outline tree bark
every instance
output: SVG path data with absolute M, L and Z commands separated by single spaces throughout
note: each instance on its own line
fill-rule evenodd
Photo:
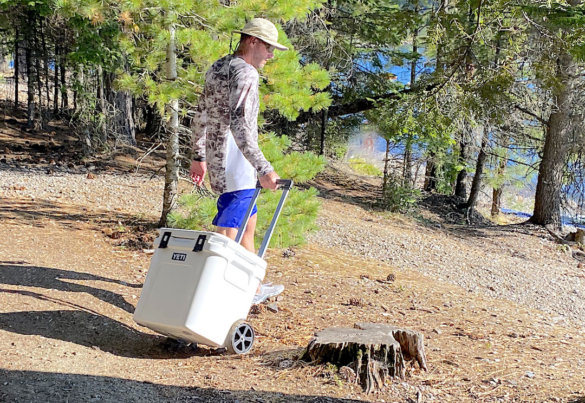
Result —
M 14 103 L 15 109 L 19 108 L 18 107 L 19 101 L 19 78 L 20 70 L 19 55 L 20 51 L 19 42 L 19 33 L 20 33 L 18 25 L 15 28 L 14 51 L 14 80 L 15 84 Z M 19 19 L 16 23 L 18 24 Z
M 503 184 L 498 187 L 494 187 L 492 192 L 492 196 L 491 215 L 492 219 L 496 219 L 498 217 L 501 210 L 501 203 L 503 192 Z M 507 163 L 507 157 L 505 156 L 500 158 L 496 172 L 496 179 L 504 176 Z M 508 142 L 508 138 L 504 137 L 503 147 L 507 150 Z
M 324 155 L 325 146 L 325 142 L 327 123 L 328 115 L 327 108 L 326 108 L 322 110 L 321 117 L 321 127 L 320 140 L 320 144 L 319 155 Z
M 468 147 L 466 142 L 462 135 L 460 142 L 460 150 L 458 160 L 463 167 L 459 172 L 457 176 L 455 190 L 455 196 L 456 196 L 462 199 L 467 199 L 467 193 L 465 181 L 467 177 L 467 168 L 465 167 L 467 160 Z
M 317 363 L 329 362 L 343 368 L 349 368 L 355 375 L 354 382 L 359 382 L 368 394 L 376 390 L 382 389 L 386 378 L 391 377 L 405 378 L 405 361 L 417 361 L 419 366 L 422 370 L 427 370 L 424 348 L 423 337 L 420 333 L 383 324 L 363 323 L 357 323 L 354 328 L 329 328 L 317 333 L 307 347 L 306 352 L 302 358 Z
M 61 46 L 60 51 L 59 61 L 61 85 L 60 83 L 61 101 L 61 109 L 66 111 L 69 107 L 68 102 L 68 93 L 66 79 L 66 55 L 67 53 L 65 48 Z
M 35 102 L 35 94 L 36 90 L 35 85 L 36 76 L 33 50 L 34 46 L 33 32 L 32 28 L 34 23 L 34 14 L 29 10 L 27 17 L 27 27 L 25 31 L 26 53 L 25 57 L 27 73 L 27 128 L 37 128 L 38 123 L 37 112 L 37 106 Z
M 49 82 L 50 78 L 49 73 L 49 61 L 48 50 L 45 36 L 45 32 L 43 28 L 44 24 L 43 25 L 44 19 L 43 17 L 40 21 L 40 30 L 41 40 L 43 51 L 43 56 L 45 76 L 45 87 L 47 103 L 47 114 L 49 113 L 51 100 L 50 97 Z
M 435 162 L 435 153 L 430 152 L 426 163 L 425 174 L 425 178 L 423 188 L 424 191 L 429 192 L 436 190 L 437 184 L 437 166 Z
M 403 170 L 403 182 L 404 186 L 409 187 L 413 186 L 412 173 L 412 169 L 413 165 L 412 160 L 412 135 L 409 133 L 406 140 L 404 153 Z
M 162 118 L 159 112 L 154 107 L 150 105 L 145 105 L 145 115 L 146 123 L 145 132 L 147 137 L 152 139 L 159 136 L 161 132 L 162 126 Z
M 503 191 L 504 190 L 500 187 L 501 188 L 493 188 L 492 193 L 491 215 L 492 220 L 493 219 L 497 219 L 499 216 L 501 209 L 501 202 Z
M 470 192 L 469 197 L 465 206 L 469 209 L 468 216 L 471 216 L 471 213 L 476 206 L 479 195 L 481 188 L 482 178 L 486 157 L 487 157 L 486 150 L 488 142 L 488 130 L 487 125 L 484 129 L 481 145 L 478 156 L 477 160 L 476 165 L 475 175 L 474 175 Z
M 116 107 L 119 113 L 118 126 L 121 132 L 122 140 L 131 145 L 136 145 L 136 131 L 132 106 L 132 96 L 126 92 L 121 91 L 116 93 L 115 99 Z
M 136 145 L 136 129 L 133 111 L 133 101 L 132 97 L 129 93 L 121 91 L 114 91 L 112 88 L 112 83 L 115 77 L 113 73 L 106 72 L 104 75 L 104 85 L 103 85 L 105 97 L 107 101 L 115 105 L 116 115 L 116 133 L 121 141 L 131 145 Z M 127 69 L 127 65 L 125 64 L 124 68 Z
M 384 164 L 383 180 L 382 191 L 382 196 L 383 200 L 386 196 L 386 193 L 388 189 L 389 173 L 389 169 L 390 147 L 390 141 L 389 139 L 385 139 L 386 143 L 385 155 Z
M 559 56 L 557 76 L 562 84 L 556 95 L 556 107 L 551 114 L 548 121 L 542 159 L 539 168 L 539 172 L 535 197 L 534 213 L 528 222 L 541 225 L 549 225 L 558 229 L 561 225 L 561 214 L 560 205 L 563 171 L 566 164 L 570 144 L 569 140 L 573 124 L 570 114 L 576 67 L 575 63 L 570 54 L 566 53 Z
M 165 185 L 163 199 L 163 208 L 159 224 L 161 226 L 167 226 L 168 215 L 176 203 L 178 178 L 179 158 L 179 148 L 178 129 L 179 125 L 178 110 L 179 106 L 178 99 L 172 99 L 167 106 L 167 112 L 170 118 L 166 126 L 168 139 L 167 141 Z M 177 77 L 176 55 L 175 34 L 175 26 L 169 27 L 170 39 L 167 49 L 167 79 L 170 81 L 175 81 Z
M 76 70 L 73 74 L 73 78 L 74 84 L 78 79 L 82 81 L 83 81 L 83 67 L 81 71 L 81 72 L 78 73 Z M 73 110 L 76 111 L 77 111 L 77 91 L 74 85 L 73 96 Z M 80 78 L 78 77 L 81 76 Z
M 59 48 L 58 44 L 55 44 L 54 70 L 53 85 L 54 85 L 53 112 L 54 116 L 58 114 L 58 107 L 59 105 L 58 101 L 59 97 L 58 98 L 59 90 L 59 78 L 58 74 L 59 68 Z
M 405 146 L 403 166 L 403 184 L 408 187 L 414 186 L 412 175 L 413 162 L 412 161 L 412 149 L 413 133 L 408 132 L 407 135 Z M 414 88 L 416 81 L 416 68 L 418 60 L 418 56 L 411 61 L 410 70 L 410 88 Z M 418 29 L 414 28 L 412 36 L 412 53 L 417 56 L 418 49 Z M 419 10 L 418 2 L 415 6 L 414 13 L 418 14 Z
M 34 19 L 33 30 L 34 46 L 32 54 L 34 59 L 35 67 L 35 75 L 38 94 L 38 111 L 40 118 L 40 127 L 43 128 L 45 127 L 45 119 L 43 111 L 43 99 L 42 94 L 43 90 L 42 86 L 41 69 L 41 62 L 39 34 L 37 28 L 37 18 Z
M 98 121 L 99 126 L 98 131 L 100 134 L 100 140 L 104 145 L 107 140 L 107 130 L 108 124 L 107 120 L 109 120 L 111 116 L 108 116 L 107 112 L 105 95 L 104 92 L 104 81 L 103 79 L 104 75 L 102 66 L 98 64 L 96 68 L 95 74 L 96 88 L 96 94 L 98 109 L 98 111 L 102 114 L 103 118 Z

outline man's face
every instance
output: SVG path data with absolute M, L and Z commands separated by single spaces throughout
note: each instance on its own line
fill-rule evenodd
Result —
M 259 69 L 263 68 L 268 60 L 274 57 L 274 54 L 273 54 L 275 47 L 270 45 L 258 38 L 253 37 L 251 42 L 252 46 L 252 64 L 255 68 Z

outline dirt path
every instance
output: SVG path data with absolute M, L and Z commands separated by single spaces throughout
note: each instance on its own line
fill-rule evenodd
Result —
M 266 310 L 250 319 L 260 338 L 251 355 L 240 357 L 217 355 L 210 349 L 170 351 L 164 346 L 164 339 L 135 324 L 131 317 L 150 258 L 145 253 L 116 246 L 117 241 L 105 236 L 99 216 L 107 223 L 107 212 L 94 211 L 94 220 L 84 221 L 70 205 L 53 204 L 54 213 L 43 217 L 32 204 L 20 199 L 2 199 L 0 210 L 3 218 L 0 229 L 5 236 L 0 239 L 0 354 L 0 401 L 330 401 L 334 398 L 379 401 L 403 401 L 421 394 L 425 401 L 534 401 L 575 400 L 585 397 L 583 348 L 585 341 L 581 328 L 553 325 L 545 313 L 529 310 L 510 302 L 483 297 L 411 271 L 356 258 L 341 251 L 312 245 L 297 250 L 293 257 L 283 258 L 280 251 L 270 251 L 268 280 L 282 282 L 287 287 L 278 314 Z M 309 366 L 294 361 L 315 331 L 330 326 L 349 326 L 363 320 L 395 324 L 424 332 L 430 369 L 427 374 L 412 368 L 406 382 L 394 382 L 381 394 L 366 396 L 358 387 L 344 382 L 327 368 Z M 377 282 L 392 272 L 398 279 L 392 284 Z M 358 307 L 348 304 L 351 297 L 360 300 Z
M 581 324 L 565 321 L 554 323 L 551 315 L 504 299 L 492 298 L 411 270 L 407 264 L 360 258 L 344 247 L 332 247 L 314 242 L 283 258 L 283 251 L 270 250 L 268 280 L 284 284 L 286 288 L 277 313 L 264 309 L 249 318 L 259 337 L 252 353 L 244 357 L 224 355 L 210 349 L 170 348 L 163 338 L 133 322 L 132 315 L 151 258 L 139 247 L 155 235 L 148 225 L 158 219 L 158 212 L 148 208 L 151 198 L 159 197 L 160 178 L 154 178 L 150 188 L 137 176 L 135 186 L 109 175 L 102 190 L 89 179 L 79 184 L 96 196 L 77 201 L 59 189 L 59 180 L 48 189 L 24 178 L 30 173 L 26 167 L 16 170 L 4 164 L 0 177 L 18 174 L 25 184 L 3 187 L 0 202 L 0 374 L 0 401 L 60 401 L 145 402 L 178 401 L 249 402 L 418 401 L 454 402 L 467 401 L 585 401 L 585 334 Z M 410 367 L 406 381 L 391 381 L 383 392 L 366 396 L 358 386 L 346 382 L 330 367 L 309 365 L 295 360 L 316 331 L 331 326 L 350 326 L 359 321 L 389 323 L 423 332 L 429 372 Z M 332 224 L 340 217 L 363 217 L 352 222 L 358 231 L 368 232 L 373 224 L 353 199 L 349 204 L 326 200 L 322 217 Z M 397 236 L 397 229 L 427 230 L 422 223 L 403 217 L 394 218 L 386 236 Z M 416 268 L 416 253 L 402 255 L 401 259 L 413 259 L 411 268 Z M 384 282 L 390 273 L 396 276 L 395 282 Z M 129 231 L 142 226 L 140 232 Z M 468 255 L 473 249 L 460 251 Z

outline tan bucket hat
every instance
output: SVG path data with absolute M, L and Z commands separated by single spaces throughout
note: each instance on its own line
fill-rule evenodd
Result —
M 236 33 L 245 34 L 258 38 L 279 50 L 287 50 L 289 48 L 277 42 L 278 40 L 278 31 L 276 27 L 273 23 L 268 20 L 261 18 L 254 18 L 247 23 L 241 31 L 238 30 L 232 31 Z

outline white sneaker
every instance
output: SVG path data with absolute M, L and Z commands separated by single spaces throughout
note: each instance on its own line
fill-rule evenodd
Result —
M 259 304 L 267 300 L 268 298 L 273 297 L 278 295 L 284 291 L 284 286 L 279 284 L 275 285 L 269 284 L 262 284 L 260 287 L 260 291 L 255 295 L 253 300 L 253 304 Z

